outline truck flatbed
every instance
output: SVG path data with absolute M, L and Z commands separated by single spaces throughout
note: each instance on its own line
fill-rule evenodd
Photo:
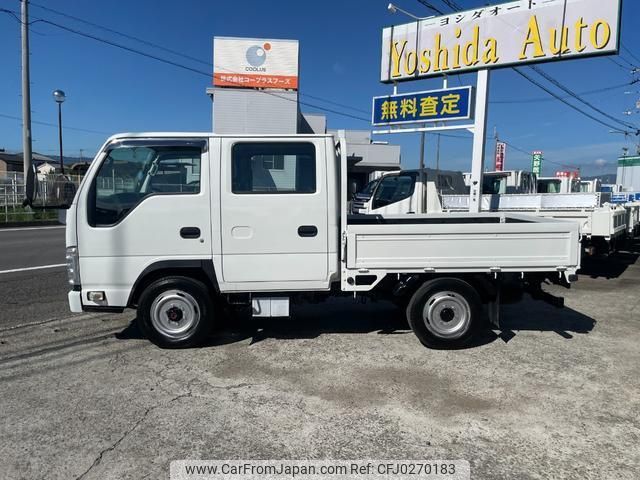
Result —
M 597 237 L 609 241 L 625 235 L 627 231 L 627 212 L 622 207 L 606 203 L 606 198 L 600 192 L 591 193 L 549 194 L 485 195 L 482 199 L 482 207 L 483 211 L 529 213 L 536 216 L 568 220 L 572 220 L 580 224 L 582 235 L 588 238 Z M 469 207 L 469 195 L 442 195 L 442 209 L 449 212 L 466 211 Z
M 565 272 L 569 275 L 575 274 L 580 264 L 579 227 L 576 223 L 512 213 L 486 213 L 480 214 L 451 213 L 447 214 L 381 216 L 371 215 L 349 216 L 347 227 L 346 266 L 350 269 L 381 269 L 406 272 L 480 272 L 484 273 L 538 271 L 554 271 Z

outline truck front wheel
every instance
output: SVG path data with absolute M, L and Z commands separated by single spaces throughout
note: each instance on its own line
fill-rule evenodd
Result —
M 212 323 L 213 307 L 207 287 L 201 282 L 192 278 L 175 276 L 154 281 L 144 290 L 140 298 L 137 311 L 139 324 L 146 337 L 158 346 L 166 348 L 175 348 L 196 346 L 203 343 L 210 331 Z
M 406 311 L 408 323 L 419 340 L 426 346 L 430 348 L 454 348 L 466 345 L 474 334 L 479 324 L 482 311 L 480 297 L 474 288 L 464 281 L 453 278 L 443 278 L 427 281 L 415 292 L 408 305 Z

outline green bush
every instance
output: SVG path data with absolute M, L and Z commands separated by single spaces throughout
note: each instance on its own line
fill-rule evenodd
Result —
M 3 206 L 0 206 L 0 224 L 11 222 L 25 222 L 47 220 L 55 220 L 58 218 L 58 214 L 57 210 L 34 210 L 30 208 L 9 206 L 6 210 Z

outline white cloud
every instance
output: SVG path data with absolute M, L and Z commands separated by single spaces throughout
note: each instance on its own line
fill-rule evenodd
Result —
M 602 158 L 598 158 L 600 159 L 595 160 L 594 164 L 598 167 L 602 168 L 602 167 L 606 166 L 609 162 L 606 160 Z

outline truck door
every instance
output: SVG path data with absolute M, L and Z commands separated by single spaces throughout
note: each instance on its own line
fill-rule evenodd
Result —
M 386 175 L 381 180 L 377 186 L 371 200 L 371 214 L 389 215 L 398 214 L 417 213 L 419 206 L 419 199 L 415 196 L 418 174 L 414 172 L 402 172 L 402 173 Z
M 326 158 L 324 138 L 221 139 L 221 207 L 222 271 L 223 280 L 228 283 L 255 282 L 310 282 L 326 280 L 328 275 L 328 228 Z

